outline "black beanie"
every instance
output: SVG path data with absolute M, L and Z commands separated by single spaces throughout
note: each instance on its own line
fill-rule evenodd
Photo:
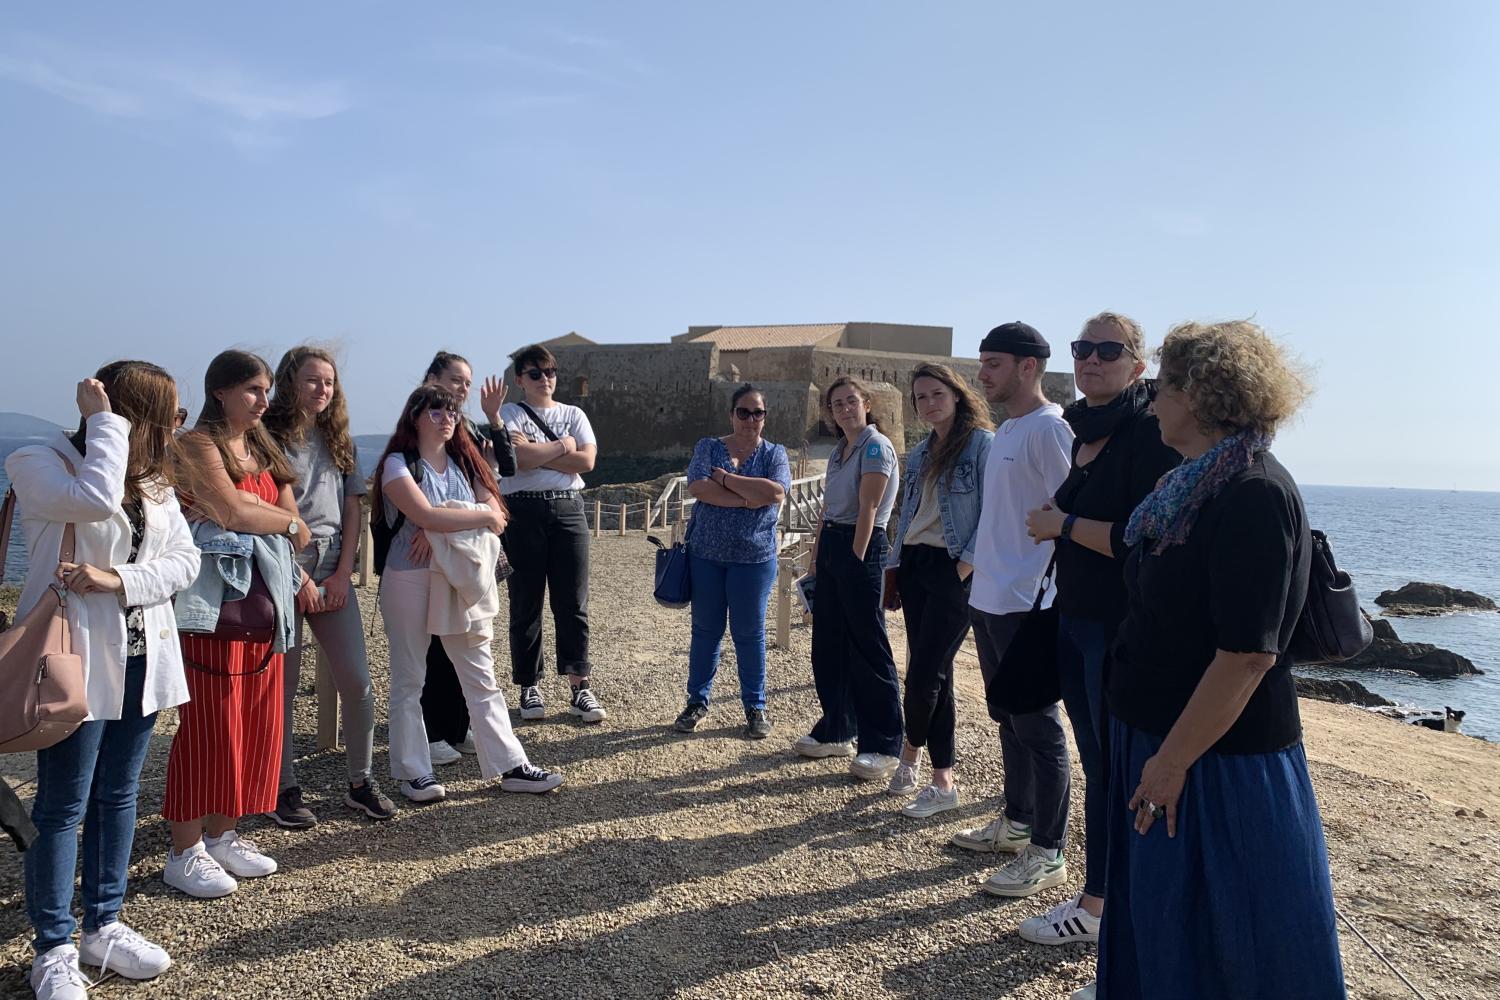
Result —
M 1049 344 L 1035 328 L 1021 321 L 1016 321 L 997 326 L 986 335 L 979 348 L 980 352 L 1006 353 L 1021 357 L 1049 358 L 1051 353 Z

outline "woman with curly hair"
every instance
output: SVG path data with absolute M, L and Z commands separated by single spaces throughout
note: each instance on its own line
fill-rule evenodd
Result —
M 1288 997 L 1345 997 L 1324 834 L 1308 773 L 1288 647 L 1307 594 L 1311 551 L 1306 513 L 1295 481 L 1268 450 L 1274 435 L 1309 393 L 1305 378 L 1277 343 L 1251 322 L 1175 326 L 1158 352 L 1160 371 L 1152 405 L 1164 442 L 1185 457 L 1132 512 L 1125 530 L 1127 613 L 1116 640 L 1107 685 L 1110 759 L 1109 854 L 1096 993 L 1111 1000 L 1171 996 L 1255 1000 Z
M 394 817 L 393 805 L 371 780 L 374 722 L 374 702 L 359 605 L 350 586 L 361 523 L 361 499 L 367 490 L 357 468 L 344 391 L 332 353 L 306 344 L 287 351 L 276 368 L 272 398 L 264 422 L 282 448 L 297 477 L 292 493 L 310 534 L 308 545 L 298 556 L 295 637 L 296 645 L 284 658 L 284 729 L 277 806 L 269 816 L 282 827 L 300 830 L 314 825 L 317 819 L 304 803 L 293 764 L 292 714 L 302 658 L 302 623 L 305 618 L 327 661 L 340 700 L 349 780 L 344 804 L 378 821 Z

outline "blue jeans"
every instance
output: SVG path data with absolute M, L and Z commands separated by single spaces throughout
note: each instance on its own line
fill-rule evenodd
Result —
M 34 947 L 39 955 L 69 941 L 76 925 L 70 908 L 78 856 L 78 826 L 83 824 L 83 929 L 89 933 L 116 921 L 124 898 L 135 831 L 138 782 L 157 714 L 140 715 L 146 668 L 144 655 L 128 658 L 122 719 L 85 722 L 71 737 L 37 754 L 37 788 L 32 818 L 40 833 L 35 845 L 23 856 L 28 917 L 35 931 Z
M 900 754 L 903 740 L 901 693 L 881 606 L 883 568 L 888 548 L 885 531 L 875 527 L 862 562 L 853 553 L 854 526 L 825 522 L 818 545 L 811 654 L 814 683 L 823 714 L 810 733 L 820 743 L 856 740 L 860 753 Z
M 1071 723 L 1085 778 L 1085 831 L 1086 869 L 1083 892 L 1103 899 L 1109 834 L 1106 820 L 1108 800 L 1108 762 L 1101 737 L 1104 708 L 1104 666 L 1114 628 L 1104 622 L 1068 616 L 1059 617 L 1058 663 L 1063 700 Z
M 718 666 L 727 613 L 736 656 L 743 706 L 748 710 L 765 708 L 765 626 L 768 597 L 777 572 L 775 559 L 750 564 L 726 563 L 690 555 L 691 611 L 692 626 L 687 691 L 688 703 L 708 704 Z

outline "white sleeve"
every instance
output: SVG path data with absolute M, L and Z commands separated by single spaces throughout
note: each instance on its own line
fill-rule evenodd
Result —
M 512 403 L 502 404 L 500 415 L 501 421 L 507 431 L 516 431 L 525 433 L 522 423 L 525 413 L 516 405 Z
M 411 473 L 402 455 L 394 452 L 386 458 L 383 468 L 382 485 L 403 477 L 410 477 Z
M 104 412 L 92 415 L 86 422 L 86 455 L 74 474 L 69 474 L 60 455 L 50 446 L 33 446 L 17 450 L 6 460 L 6 472 L 14 486 L 21 509 L 31 516 L 41 516 L 52 522 L 95 522 L 109 519 L 123 504 L 130 423 L 118 414 Z
M 1033 435 L 1028 444 L 1034 448 L 1033 460 L 1047 486 L 1049 496 L 1055 494 L 1066 479 L 1071 469 L 1071 448 L 1074 435 L 1070 426 L 1061 418 L 1050 422 L 1042 433 Z
M 580 408 L 574 406 L 573 410 L 575 417 L 573 424 L 574 428 L 572 434 L 578 446 L 598 444 L 586 413 Z
M 129 563 L 113 567 L 123 584 L 123 603 L 127 606 L 153 606 L 165 603 L 195 580 L 201 567 L 202 560 L 174 492 L 168 488 L 160 505 L 167 537 L 158 556 L 143 562 Z

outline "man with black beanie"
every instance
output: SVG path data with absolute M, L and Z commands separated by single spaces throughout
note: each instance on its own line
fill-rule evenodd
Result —
M 1008 646 L 1032 608 L 1052 554 L 1052 543 L 1038 544 L 1027 534 L 1026 513 L 1050 500 L 1069 472 L 1073 434 L 1059 407 L 1044 396 L 1041 384 L 1051 349 L 1040 333 L 1028 324 L 1013 321 L 992 329 L 980 344 L 980 386 L 989 402 L 1002 405 L 1008 418 L 997 429 L 985 473 L 970 596 L 970 613 L 986 688 L 995 681 Z M 1067 741 L 1056 701 L 1033 711 L 1008 713 L 992 706 L 991 715 L 999 725 L 1004 771 L 1004 812 L 987 826 L 954 834 L 953 844 L 973 851 L 1016 853 L 1015 857 L 984 883 L 985 892 L 1019 898 L 1066 881 L 1063 853 L 1070 786 Z

